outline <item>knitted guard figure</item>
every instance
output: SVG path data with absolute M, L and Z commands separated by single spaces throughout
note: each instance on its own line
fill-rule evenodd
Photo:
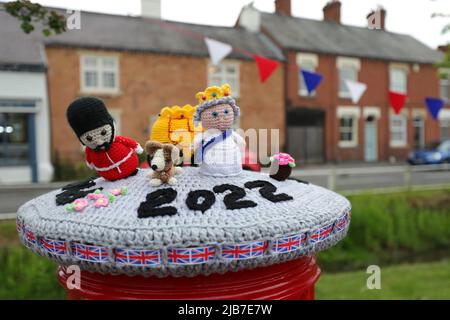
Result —
M 70 125 L 76 134 L 82 144 L 86 146 L 85 153 L 87 165 L 105 179 L 111 181 L 125 178 L 137 172 L 139 161 L 136 153 L 141 154 L 144 150 L 137 142 L 130 138 L 119 136 L 115 136 L 115 129 L 113 119 L 107 110 L 102 100 L 94 97 L 83 97 L 76 100 L 70 104 L 67 110 L 67 118 Z
M 209 87 L 203 92 L 199 92 L 196 96 L 199 100 L 199 104 L 194 115 L 194 121 L 197 123 L 201 121 L 202 126 L 206 131 L 195 136 L 192 146 L 195 156 L 194 160 L 196 164 L 200 164 L 200 173 L 211 176 L 232 176 L 239 175 L 242 171 L 242 160 L 241 151 L 245 146 L 245 141 L 242 137 L 232 130 L 232 126 L 240 115 L 240 111 L 231 95 L 230 85 L 226 84 L 221 87 Z

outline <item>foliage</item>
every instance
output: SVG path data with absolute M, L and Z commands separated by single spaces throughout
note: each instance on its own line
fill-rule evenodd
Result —
M 441 262 L 398 265 L 399 266 L 385 267 L 381 266 L 381 290 L 375 289 L 369 290 L 366 285 L 367 279 L 370 275 L 365 272 L 365 270 L 361 271 L 333 274 L 323 273 L 316 286 L 316 299 L 383 299 L 387 300 L 414 299 L 450 299 L 450 260 L 441 261 Z
M 27 35 L 35 30 L 34 23 L 41 23 L 43 26 L 42 31 L 43 35 L 48 37 L 52 34 L 52 30 L 56 34 L 60 34 L 66 30 L 66 20 L 64 16 L 54 11 L 50 11 L 43 7 L 37 3 L 33 3 L 28 0 L 19 0 L 6 3 L 3 5 L 7 13 L 20 20 L 22 29 Z
M 58 152 L 56 152 L 54 158 L 54 181 L 67 181 L 82 180 L 86 179 L 90 177 L 97 176 L 96 172 L 88 168 L 85 163 L 79 162 L 71 162 L 67 160 L 61 160 Z
M 352 216 L 350 229 L 346 238 L 334 248 L 318 254 L 321 267 L 329 271 L 353 270 L 373 264 L 391 264 L 405 261 L 430 260 L 439 258 L 443 255 L 447 256 L 450 249 L 450 190 L 436 191 L 401 193 L 395 193 L 380 195 L 360 195 L 348 197 L 352 204 Z

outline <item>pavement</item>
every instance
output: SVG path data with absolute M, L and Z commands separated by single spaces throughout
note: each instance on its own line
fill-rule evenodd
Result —
M 366 164 L 352 164 L 297 167 L 293 172 L 291 177 L 307 181 L 328 188 L 343 192 L 359 191 L 364 190 L 397 188 L 419 186 L 450 185 L 450 166 L 428 166 L 414 167 L 402 165 L 378 164 L 370 165 Z M 13 216 L 19 207 L 26 202 L 38 196 L 59 188 L 68 183 L 66 181 L 61 183 L 17 185 L 0 185 L 0 219 Z M 268 172 L 267 167 L 262 170 Z

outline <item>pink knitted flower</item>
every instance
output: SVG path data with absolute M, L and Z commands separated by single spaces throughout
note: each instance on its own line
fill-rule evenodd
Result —
M 94 205 L 97 208 L 103 207 L 107 207 L 109 204 L 109 199 L 105 197 L 100 197 L 102 198 L 97 199 Z
M 88 199 L 93 200 L 97 200 L 101 198 L 104 198 L 105 196 L 101 191 L 97 189 L 94 193 L 91 193 L 87 195 Z
M 272 158 L 278 161 L 279 165 L 289 165 L 290 163 L 294 163 L 295 165 L 295 161 L 293 157 L 292 159 L 292 156 L 286 153 L 280 153 L 278 154 L 274 154 Z
M 109 191 L 112 195 L 117 196 L 126 194 L 127 190 L 127 188 L 125 187 L 117 187 L 115 188 L 109 190 Z
M 76 199 L 73 203 L 73 208 L 74 210 L 79 212 L 83 210 L 83 209 L 89 205 L 88 200 L 84 198 L 79 198 L 81 199 Z

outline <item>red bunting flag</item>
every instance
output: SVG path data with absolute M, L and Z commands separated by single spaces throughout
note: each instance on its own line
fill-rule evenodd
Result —
M 390 91 L 389 92 L 389 100 L 392 107 L 395 113 L 396 114 L 400 114 L 401 111 L 406 103 L 406 94 Z
M 260 81 L 263 83 L 267 80 L 276 69 L 279 65 L 278 61 L 273 60 L 263 57 L 257 55 L 253 55 L 254 58 L 258 66 L 259 71 Z

